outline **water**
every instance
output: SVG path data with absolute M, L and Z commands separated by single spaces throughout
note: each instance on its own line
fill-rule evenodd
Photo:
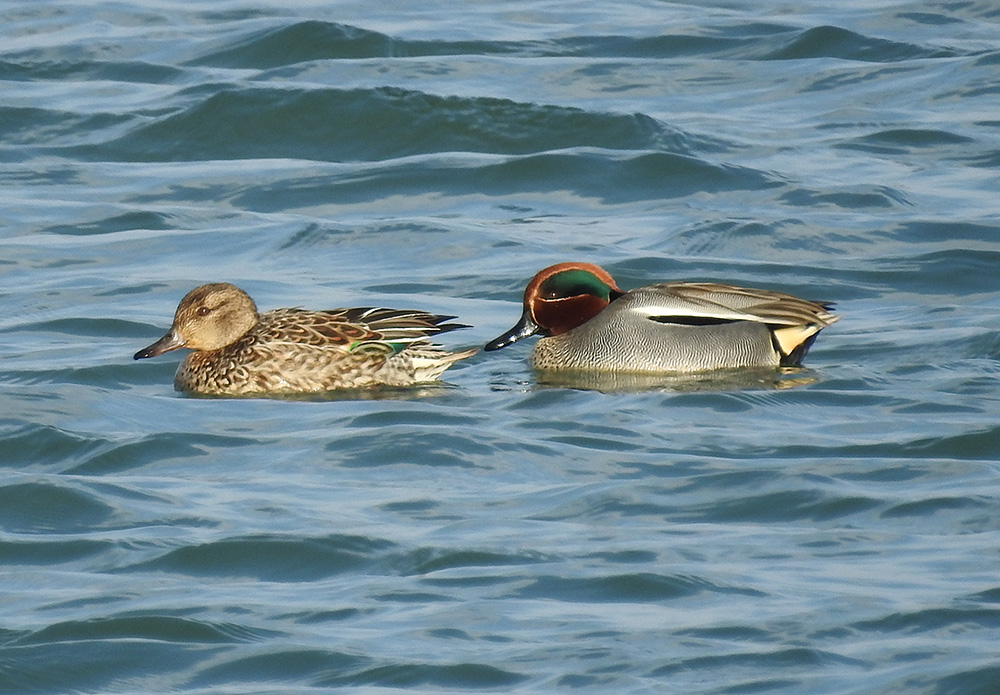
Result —
M 0 438 L 0 692 L 340 692 L 992 694 L 1000 681 L 1000 425 L 1000 285 L 1000 12 L 992 2 L 613 3 L 511 2 L 424 3 L 36 2 L 3 4 L 0 124 Z M 475 327 L 442 337 L 453 348 L 484 343 L 515 323 L 526 280 L 547 263 L 578 259 L 602 263 L 624 288 L 667 279 L 722 280 L 834 301 L 844 319 L 820 335 L 801 374 L 622 385 L 538 382 L 522 344 L 456 364 L 441 387 L 306 399 L 187 399 L 170 389 L 177 356 L 133 363 L 130 355 L 163 333 L 182 294 L 201 282 L 227 280 L 248 290 L 262 308 L 383 305 L 455 314 Z

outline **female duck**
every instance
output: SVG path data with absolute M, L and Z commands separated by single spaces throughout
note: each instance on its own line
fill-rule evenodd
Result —
M 278 309 L 259 314 L 253 300 L 240 289 L 224 282 L 197 286 L 181 300 L 168 334 L 133 356 L 137 361 L 183 347 L 192 349 L 175 372 L 174 386 L 179 391 L 215 395 L 229 395 L 314 392 L 377 385 L 406 386 L 436 380 L 453 362 L 476 353 L 476 349 L 452 354 L 428 342 L 427 337 L 466 326 L 445 322 L 454 317 L 379 308 L 358 308 L 321 311 Z
M 725 368 L 793 366 L 799 363 L 820 330 L 839 319 L 828 311 L 830 303 L 807 301 L 784 293 L 713 283 L 674 282 L 621 291 L 606 270 L 589 263 L 562 263 L 543 269 L 529 283 L 524 294 L 524 310 L 518 325 L 484 346 L 487 351 L 499 349 L 534 334 L 542 334 L 532 353 L 532 364 L 538 370 L 569 370 L 648 373 L 693 372 Z

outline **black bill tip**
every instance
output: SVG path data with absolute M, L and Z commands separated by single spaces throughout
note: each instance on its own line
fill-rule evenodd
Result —
M 487 343 L 484 347 L 484 351 L 492 351 L 497 350 L 512 344 L 522 339 L 535 334 L 540 330 L 537 324 L 532 320 L 529 312 L 526 309 L 521 318 L 513 328 Z

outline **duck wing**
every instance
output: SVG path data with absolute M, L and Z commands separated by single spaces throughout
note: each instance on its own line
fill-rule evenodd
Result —
M 741 287 L 719 283 L 675 282 L 640 288 L 627 293 L 618 301 L 629 297 L 630 310 L 639 312 L 652 320 L 664 323 L 708 324 L 735 321 L 753 321 L 774 327 L 789 326 L 828 326 L 839 318 L 829 312 L 832 303 L 806 300 L 781 292 Z
M 401 310 L 367 307 L 312 311 L 298 309 L 279 309 L 262 314 L 259 325 L 262 339 L 269 344 L 281 343 L 322 348 L 339 348 L 354 352 L 359 350 L 396 353 L 413 344 L 428 344 L 427 337 L 467 326 L 447 322 L 455 317 L 432 314 L 416 310 Z

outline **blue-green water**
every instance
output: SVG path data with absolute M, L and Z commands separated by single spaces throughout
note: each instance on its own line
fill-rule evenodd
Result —
M 1000 11 L 994 2 L 517 2 L 419 3 L 75 2 L 38 0 L 0 5 L 0 405 L 0 691 L 14 693 L 504 692 L 994 695 L 1000 679 Z M 820 335 L 801 374 L 776 386 L 766 377 L 599 390 L 536 381 L 523 344 L 460 362 L 439 388 L 324 399 L 185 399 L 170 388 L 177 355 L 133 363 L 130 355 L 164 333 L 180 296 L 202 281 L 234 281 L 266 308 L 387 305 L 453 314 L 474 327 L 441 338 L 451 348 L 485 343 L 517 320 L 521 290 L 534 271 L 555 261 L 598 261 L 625 287 L 672 279 L 720 280 L 835 301 L 844 319 Z

